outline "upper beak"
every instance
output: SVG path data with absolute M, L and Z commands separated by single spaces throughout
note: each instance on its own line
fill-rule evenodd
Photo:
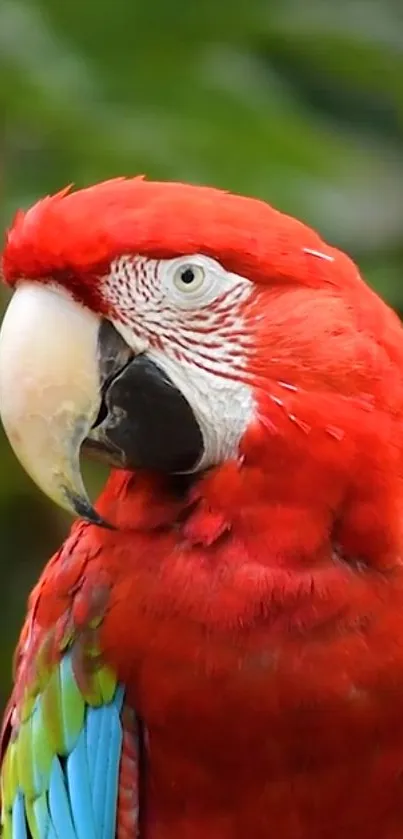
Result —
M 80 448 L 99 412 L 102 397 L 98 353 L 98 340 L 101 321 L 96 316 L 55 287 L 26 282 L 20 285 L 14 294 L 4 318 L 0 335 L 0 415 L 7 435 L 17 457 L 23 466 L 44 493 L 66 510 L 83 516 L 98 524 L 104 523 L 92 507 L 85 490 L 80 473 Z

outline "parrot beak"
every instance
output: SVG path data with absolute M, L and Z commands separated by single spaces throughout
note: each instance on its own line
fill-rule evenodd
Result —
M 0 415 L 10 443 L 23 467 L 45 494 L 66 510 L 84 517 L 96 524 L 105 524 L 91 505 L 83 484 L 80 471 L 80 448 L 99 412 L 101 403 L 101 385 L 98 358 L 98 339 L 101 320 L 55 287 L 25 282 L 18 287 L 8 307 L 0 333 Z
M 145 351 L 134 353 L 110 321 L 98 317 L 57 286 L 24 282 L 17 287 L 4 318 L 0 333 L 0 416 L 10 443 L 19 461 L 41 490 L 61 507 L 96 524 L 110 527 L 93 508 L 83 485 L 80 468 L 80 450 L 117 468 L 161 471 L 169 474 L 192 471 L 203 454 L 203 436 L 191 407 L 181 392 Z

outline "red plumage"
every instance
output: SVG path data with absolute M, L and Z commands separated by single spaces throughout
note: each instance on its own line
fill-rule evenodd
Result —
M 144 839 L 266 839 L 271 835 L 287 839 L 398 839 L 403 833 L 403 725 L 403 578 L 402 567 L 403 341 L 399 319 L 365 286 L 352 262 L 303 225 L 259 202 L 204 188 L 121 180 L 81 192 L 48 198 L 17 219 L 9 235 L 2 262 L 6 281 L 12 284 L 20 277 L 61 280 L 82 300 L 95 308 L 103 305 L 96 279 L 121 252 L 163 257 L 195 252 L 207 254 L 259 284 L 254 305 L 260 307 L 249 371 L 259 412 L 242 439 L 240 459 L 209 470 L 185 494 L 176 493 L 169 478 L 113 472 L 98 504 L 99 512 L 119 529 L 108 532 L 80 522 L 44 574 L 31 598 L 29 622 L 43 631 L 61 626 L 71 612 L 76 623 L 84 622 L 98 588 L 108 595 L 101 632 L 103 654 L 127 686 L 129 699 L 146 725 L 149 739 L 149 764 L 146 783 Z
M 264 202 L 227 193 L 214 188 L 192 186 L 187 184 L 150 182 L 141 178 L 112 180 L 77 192 L 66 190 L 41 200 L 25 213 L 19 212 L 9 233 L 3 256 L 3 269 L 6 280 L 11 284 L 22 277 L 47 279 L 60 273 L 83 280 L 108 269 L 111 259 L 125 253 L 134 253 L 163 258 L 183 254 L 201 252 L 219 259 L 222 264 L 258 282 L 281 281 L 297 282 L 316 287 L 325 281 L 334 283 L 332 263 L 309 257 L 302 249 L 325 249 L 329 257 L 336 252 L 344 265 L 337 268 L 336 284 L 344 272 L 343 284 L 356 281 L 356 269 L 344 255 L 329 248 L 313 230 L 296 220 L 279 212 Z

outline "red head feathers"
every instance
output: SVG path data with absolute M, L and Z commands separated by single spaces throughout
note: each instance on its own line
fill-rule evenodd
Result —
M 135 253 L 160 258 L 171 257 L 188 253 L 203 253 L 219 260 L 224 266 L 257 282 L 296 282 L 315 287 L 325 282 L 338 285 L 343 274 L 343 283 L 357 282 L 357 270 L 345 256 L 326 245 L 314 231 L 298 221 L 277 211 L 262 201 L 230 194 L 217 189 L 177 183 L 149 182 L 139 177 L 131 179 L 116 179 L 76 192 L 65 189 L 53 196 L 44 198 L 26 212 L 19 212 L 9 232 L 3 256 L 3 271 L 7 283 L 12 284 L 21 277 L 42 278 L 63 274 L 84 276 L 104 271 L 112 259 L 124 253 Z M 315 252 L 322 254 L 315 259 Z

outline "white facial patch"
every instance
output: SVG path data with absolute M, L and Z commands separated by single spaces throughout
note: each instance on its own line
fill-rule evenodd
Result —
M 144 352 L 163 370 L 188 401 L 198 422 L 204 441 L 204 455 L 197 468 L 203 468 L 237 456 L 239 443 L 253 415 L 254 407 L 251 388 L 244 382 L 248 354 L 252 346 L 252 337 L 244 322 L 243 308 L 253 291 L 253 284 L 243 277 L 227 271 L 217 261 L 199 254 L 166 260 L 157 260 L 136 256 L 123 256 L 112 263 L 110 274 L 104 279 L 103 295 L 118 314 L 112 323 L 136 354 Z

